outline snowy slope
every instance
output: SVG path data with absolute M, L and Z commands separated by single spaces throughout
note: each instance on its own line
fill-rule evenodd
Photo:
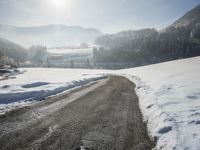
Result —
M 30 103 L 35 100 L 40 100 L 46 97 L 57 94 L 66 90 L 100 79 L 105 76 L 97 73 L 106 73 L 106 71 L 97 70 L 77 69 L 61 69 L 35 68 L 23 68 L 25 69 L 20 69 L 21 74 L 18 75 L 11 78 L 12 79 L 4 80 L 0 81 L 0 113 L 4 113 L 4 112 L 13 108 L 14 107 L 19 106 L 23 106 Z
M 174 61 L 153 65 L 131 69 L 122 70 L 118 72 L 130 79 L 136 83 L 136 91 L 139 97 L 140 106 L 145 119 L 148 123 L 148 128 L 153 138 L 157 140 L 157 144 L 156 149 L 167 149 L 165 150 L 173 149 L 184 150 L 182 149 L 200 150 L 200 67 L 200 57 L 196 57 L 194 58 L 186 59 Z

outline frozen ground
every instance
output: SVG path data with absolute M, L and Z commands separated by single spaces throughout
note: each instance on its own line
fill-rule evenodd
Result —
M 127 69 L 118 72 L 135 82 L 137 86 L 136 91 L 139 97 L 140 106 L 146 121 L 148 122 L 148 128 L 153 138 L 157 140 L 157 144 L 156 149 L 167 149 L 165 150 L 173 149 L 184 150 L 188 149 L 195 150 L 200 150 L 200 68 L 199 70 L 200 62 L 200 57 L 193 58 L 174 61 L 168 62 L 150 66 L 140 67 L 133 69 Z
M 0 81 L 0 113 L 4 113 L 4 112 L 16 107 L 27 105 L 28 105 L 36 100 L 41 100 L 49 96 L 54 95 L 69 89 L 86 84 L 93 81 L 97 80 L 103 77 L 102 73 L 106 73 L 106 71 L 96 70 L 65 69 L 31 68 L 33 69 L 23 68 L 25 69 L 20 69 L 21 74 L 19 74 L 15 76 L 11 76 L 11 78 L 7 80 L 4 80 Z

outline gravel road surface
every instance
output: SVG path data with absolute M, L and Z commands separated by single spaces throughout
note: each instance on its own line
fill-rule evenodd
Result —
M 138 104 L 138 99 L 134 91 L 135 85 L 124 77 L 113 76 L 98 81 L 90 85 L 87 85 L 83 87 L 51 97 L 30 106 L 17 109 L 0 116 L 0 149 L 3 150 L 77 150 L 81 147 L 84 149 L 89 148 L 95 150 L 146 150 L 154 148 L 154 142 L 152 142 L 148 136 L 145 123 L 143 122 L 141 113 Z

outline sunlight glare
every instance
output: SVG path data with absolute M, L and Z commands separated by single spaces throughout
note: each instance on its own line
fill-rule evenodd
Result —
M 51 0 L 53 5 L 57 7 L 58 8 L 63 8 L 68 4 L 69 0 Z

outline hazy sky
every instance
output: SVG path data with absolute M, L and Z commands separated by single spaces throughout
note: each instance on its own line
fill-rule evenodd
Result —
M 149 27 L 154 27 L 160 29 L 168 25 L 197 5 L 200 4 L 200 0 L 0 0 L 0 24 L 4 24 L 16 26 L 30 26 L 52 24 L 59 24 L 80 26 L 87 27 L 92 27 L 97 28 L 104 32 L 109 32 L 109 33 L 127 29 L 137 29 Z

